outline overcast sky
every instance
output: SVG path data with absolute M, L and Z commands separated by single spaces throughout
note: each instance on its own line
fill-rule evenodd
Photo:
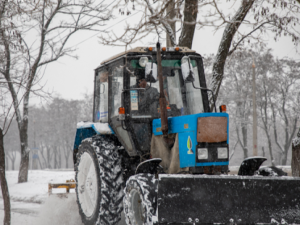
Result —
M 69 57 L 65 57 L 56 62 L 50 64 L 45 68 L 45 74 L 40 84 L 45 85 L 46 90 L 53 92 L 54 96 L 59 96 L 68 99 L 82 99 L 84 93 L 93 93 L 93 85 L 94 69 L 99 66 L 102 61 L 125 50 L 125 47 L 120 47 L 104 46 L 99 43 L 97 33 L 86 31 L 77 34 L 71 38 L 68 46 L 76 46 L 77 48 L 76 54 L 78 58 L 77 60 Z M 216 32 L 216 33 L 208 29 L 196 30 L 193 42 L 193 50 L 194 50 L 202 55 L 216 53 L 221 39 L 223 30 Z M 280 58 L 287 57 L 300 61 L 300 57 L 299 53 L 297 53 L 294 45 L 290 39 L 286 37 L 282 38 L 276 43 L 273 39 L 273 35 L 271 34 L 265 37 L 268 43 L 268 47 L 272 48 L 274 55 Z M 133 22 L 139 18 L 139 12 L 136 15 L 129 18 L 125 16 L 118 15 L 117 19 L 109 21 L 104 29 L 116 32 L 123 30 L 126 22 Z M 142 40 L 142 42 L 135 44 L 131 47 L 144 46 L 148 46 L 152 39 L 148 39 Z M 40 100 L 38 97 L 31 100 L 31 104 L 39 104 Z M 164 41 L 162 41 L 162 46 L 166 45 Z

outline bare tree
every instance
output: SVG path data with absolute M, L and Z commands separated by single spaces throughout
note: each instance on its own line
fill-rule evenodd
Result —
M 11 166 L 12 164 L 11 169 L 14 170 L 15 163 L 16 159 L 16 155 L 17 155 L 16 151 L 9 150 L 11 151 L 6 151 L 6 154 L 11 161 Z
M 276 88 L 273 84 L 273 80 L 272 79 L 273 75 L 272 66 L 274 62 L 273 54 L 271 54 L 271 50 L 261 50 L 252 54 L 255 59 L 256 70 L 257 82 L 256 81 L 257 89 L 257 107 L 259 112 L 259 116 L 261 120 L 259 126 L 264 132 L 267 138 L 268 147 L 269 151 L 270 158 L 272 165 L 275 165 L 275 160 L 273 151 L 274 149 L 274 142 L 272 138 L 272 133 L 273 121 L 271 116 L 272 114 L 271 106 L 272 102 L 270 96 L 274 96 L 276 92 Z
M 4 225 L 10 225 L 11 220 L 10 209 L 10 200 L 8 187 L 5 174 L 5 156 L 3 138 L 3 131 L 1 127 L 0 128 L 0 177 L 1 187 L 4 204 Z
M 268 89 L 267 82 L 269 82 L 265 79 L 262 79 L 261 88 L 260 92 L 259 93 L 259 101 L 258 108 L 260 112 L 260 115 L 262 123 L 262 127 L 267 137 L 268 142 L 268 146 L 269 150 L 270 158 L 272 165 L 275 165 L 275 160 L 274 160 L 272 143 L 271 136 L 271 131 L 272 121 L 270 117 L 270 104 L 268 96 Z
M 10 200 L 9 191 L 6 179 L 5 170 L 6 170 L 4 143 L 4 136 L 6 133 L 10 125 L 11 119 L 9 115 L 5 111 L 6 105 L 2 103 L 1 108 L 3 111 L 0 115 L 0 166 L 0 180 L 3 199 L 4 205 L 4 217 L 3 224 L 6 225 L 10 225 L 11 223 L 11 211 Z M 0 101 L 3 101 L 4 95 L 0 96 Z M 1 89 L 1 84 L 0 87 Z
M 212 27 L 216 29 L 214 31 L 223 30 L 223 36 L 219 43 L 219 46 L 212 69 L 212 76 L 209 86 L 213 91 L 217 99 L 224 73 L 224 67 L 228 56 L 241 46 L 247 44 L 251 47 L 264 41 L 263 36 L 267 31 L 272 32 L 276 41 L 282 35 L 291 37 L 291 40 L 298 44 L 300 35 L 296 28 L 299 24 L 297 17 L 300 5 L 292 1 L 284 0 L 269 1 L 261 0 L 244 0 L 240 1 L 234 0 L 229 1 L 215 0 L 200 1 L 192 0 L 169 0 L 165 1 L 161 0 L 154 1 L 151 4 L 149 0 L 136 0 L 131 3 L 127 1 L 122 5 L 120 0 L 118 3 L 121 14 L 131 14 L 129 9 L 129 4 L 133 4 L 133 10 L 138 7 L 142 12 L 139 24 L 127 24 L 121 36 L 113 33 L 99 37 L 102 43 L 108 45 L 127 46 L 134 43 L 151 34 L 158 35 L 162 41 L 161 33 L 165 32 L 170 39 L 171 45 L 187 46 L 191 48 L 193 40 L 195 28 Z M 179 23 L 182 27 L 175 32 L 169 24 Z M 211 109 L 214 107 L 212 97 L 210 94 Z M 180 31 L 179 41 L 176 40 L 176 33 Z M 170 12 L 169 7 L 173 8 L 172 16 Z M 127 8 L 127 13 L 123 10 Z
M 220 100 L 222 100 L 222 103 L 230 104 L 234 115 L 233 120 L 238 144 L 242 147 L 245 159 L 249 156 L 248 147 L 248 128 L 249 124 L 252 124 L 250 116 L 252 104 L 251 99 L 251 95 L 252 91 L 249 78 L 251 73 L 251 55 L 249 51 L 245 50 L 246 51 L 238 51 L 231 55 L 231 59 L 226 62 L 226 67 L 225 78 L 222 87 Z
M 66 46 L 72 36 L 82 30 L 93 30 L 99 31 L 99 27 L 111 18 L 111 13 L 107 10 L 107 6 L 94 0 L 84 1 L 74 0 L 45 0 L 36 2 L 32 1 L 3 0 L 1 3 L 1 10 L 0 15 L 6 15 L 12 5 L 16 12 L 9 15 L 11 25 L 14 29 L 16 33 L 16 38 L 18 45 L 11 42 L 10 32 L 7 27 L 7 23 L 0 23 L 0 39 L 3 46 L 4 54 L 1 64 L 0 74 L 5 77 L 14 105 L 18 125 L 21 144 L 21 160 L 19 172 L 18 182 L 27 182 L 29 161 L 28 132 L 29 97 L 31 92 L 38 94 L 41 88 L 34 89 L 34 86 L 39 83 L 42 73 L 42 68 L 48 64 L 57 60 L 64 56 L 73 56 L 75 48 Z M 19 106 L 19 92 L 23 94 L 23 102 L 22 111 Z M 37 38 L 33 40 L 28 35 L 33 35 Z
M 276 92 L 277 96 L 273 97 L 274 96 L 269 95 L 269 100 L 271 103 L 272 114 L 275 142 L 279 149 L 283 157 L 281 164 L 286 166 L 287 160 L 287 156 L 297 129 L 299 119 L 300 104 L 299 100 L 300 92 L 299 94 L 300 78 L 299 76 L 300 72 L 300 63 L 298 63 L 293 60 L 285 59 L 280 60 L 276 60 L 274 64 L 274 70 L 272 79 L 276 88 Z M 277 119 L 279 117 L 281 123 L 284 131 L 282 136 L 284 136 L 284 140 L 280 141 L 278 136 L 278 132 Z
M 299 130 L 297 134 L 297 137 L 293 139 L 292 150 L 292 161 L 291 165 L 292 169 L 292 175 L 296 177 L 300 177 L 300 127 Z
M 7 133 L 11 124 L 14 115 L 11 111 L 12 105 L 7 98 L 8 90 L 7 92 L 5 84 L 4 82 L 0 82 L 0 182 L 2 194 L 4 205 L 4 217 L 3 224 L 6 225 L 10 225 L 11 223 L 11 209 L 9 191 L 6 178 L 6 166 L 7 162 L 6 159 L 7 159 L 5 150 L 4 145 L 4 137 Z

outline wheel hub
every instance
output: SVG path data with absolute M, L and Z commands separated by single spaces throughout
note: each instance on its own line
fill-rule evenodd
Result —
M 92 156 L 88 153 L 84 152 L 81 157 L 78 168 L 78 188 L 80 188 L 78 194 L 78 199 L 82 209 L 84 213 L 87 217 L 90 217 L 94 213 L 97 203 L 96 205 L 98 193 L 97 175 L 96 170 Z
M 130 213 L 131 220 L 134 221 L 136 225 L 143 225 L 144 223 L 144 212 L 141 198 L 140 194 L 136 189 L 132 189 L 129 196 L 130 196 L 130 200 L 129 198 L 130 204 L 130 211 L 133 213 Z

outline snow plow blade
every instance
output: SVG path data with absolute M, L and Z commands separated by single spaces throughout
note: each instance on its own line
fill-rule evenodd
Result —
M 253 224 L 258 223 L 293 223 L 300 224 L 300 179 L 289 177 L 272 177 L 250 176 L 227 176 L 185 175 L 159 175 L 157 206 L 158 214 L 158 220 L 157 224 L 166 224 L 173 223 L 175 224 L 210 223 Z

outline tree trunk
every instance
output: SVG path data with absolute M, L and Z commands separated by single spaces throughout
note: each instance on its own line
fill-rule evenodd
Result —
M 7 170 L 9 170 L 8 158 L 9 157 L 5 156 L 5 163 L 6 161 L 5 168 Z
M 28 131 L 27 133 L 28 127 L 28 119 L 25 117 L 22 122 L 21 128 L 19 132 L 20 132 L 21 148 L 21 159 L 19 171 L 18 182 L 19 183 L 27 182 L 28 181 L 28 177 L 29 159 L 29 151 L 30 153 L 28 146 Z M 24 104 L 25 106 L 25 103 Z
M 60 147 L 59 149 L 59 153 L 58 151 L 59 157 L 59 169 L 63 168 L 62 167 L 61 165 L 62 163 L 62 158 L 60 150 Z
M 242 129 L 243 143 L 244 158 L 248 158 L 248 150 L 247 143 L 248 145 L 247 140 L 247 126 L 246 121 L 244 124 L 242 121 L 241 125 Z
M 184 20 L 181 34 L 179 38 L 179 46 L 187 47 L 191 49 L 192 47 L 192 45 L 196 23 L 198 11 L 198 0 L 185 0 L 184 13 Z
M 169 23 L 171 28 L 172 28 L 174 35 L 175 40 L 176 38 L 176 25 L 175 21 L 173 21 L 175 17 L 175 4 L 174 0 L 172 0 L 172 1 L 168 6 L 166 10 L 167 12 L 166 11 L 167 15 L 167 18 L 170 20 L 172 20 L 171 22 L 169 21 L 167 22 Z M 172 42 L 168 33 L 167 31 L 166 34 L 166 46 L 169 47 L 173 47 Z
M 292 160 L 291 164 L 292 172 L 292 176 L 296 177 L 300 177 L 300 144 L 299 144 L 295 146 L 294 145 L 293 143 L 292 148 Z
M 5 172 L 5 154 L 4 150 L 3 133 L 2 129 L 0 127 L 0 177 L 1 187 L 4 205 L 4 225 L 10 225 L 11 223 L 11 215 L 10 211 L 11 211 L 10 203 L 10 199 L 9 192 L 6 179 Z
M 42 164 L 40 158 L 41 157 L 38 157 L 38 161 L 40 166 L 41 171 L 43 169 Z
M 69 155 L 66 155 L 65 158 L 66 164 L 66 168 L 69 168 L 68 163 L 68 161 Z
M 272 166 L 275 166 L 273 154 L 272 149 L 271 139 L 267 131 L 265 131 L 267 136 L 268 142 L 269 152 Z
M 252 6 L 254 2 L 254 0 L 243 0 L 241 4 L 241 5 L 232 19 L 231 22 L 227 24 L 223 33 L 222 39 L 219 46 L 218 51 L 216 55 L 215 61 L 213 65 L 213 73 L 211 83 L 209 87 L 213 92 L 215 96 L 215 100 L 217 100 L 218 95 L 219 91 L 222 81 L 224 72 L 224 68 L 225 64 L 231 45 L 231 43 L 233 39 L 235 34 Z M 209 99 L 211 107 L 211 112 L 214 107 L 214 102 L 212 97 L 210 94 L 210 99 Z
M 12 166 L 12 170 L 15 170 L 15 166 L 14 168 L 16 157 L 16 152 L 13 153 L 15 154 L 12 154 L 11 162 Z
M 51 166 L 51 159 L 52 159 L 50 151 L 50 147 L 48 145 L 46 148 L 47 153 L 46 151 L 47 155 L 47 168 L 49 169 L 53 168 Z
M 287 160 L 288 150 L 287 150 L 282 154 L 283 156 L 282 160 L 281 165 L 286 165 L 287 164 Z

